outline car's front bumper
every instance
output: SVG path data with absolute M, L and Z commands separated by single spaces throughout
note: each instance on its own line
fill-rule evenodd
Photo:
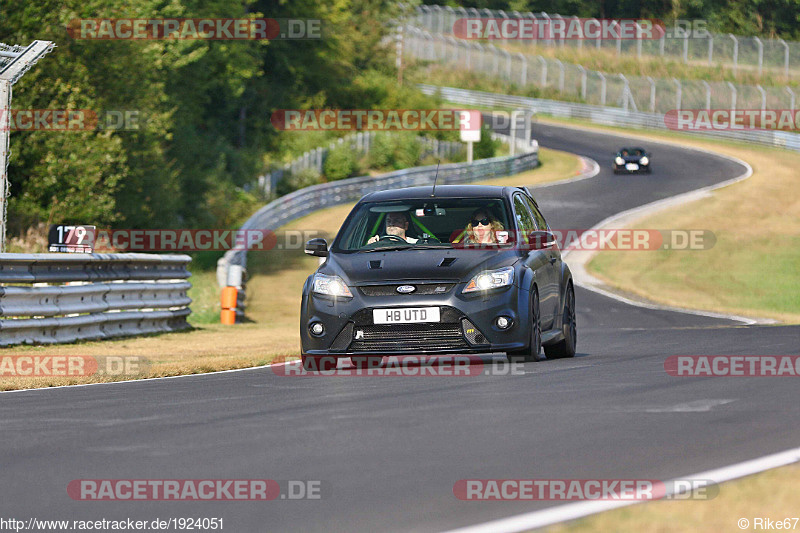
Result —
M 630 169 L 626 168 L 626 164 L 620 165 L 614 163 L 613 168 L 615 172 L 632 173 L 630 174 L 641 173 L 645 173 L 649 172 L 650 165 L 642 165 L 638 163 L 635 164 L 639 167 L 635 169 Z
M 514 286 L 472 296 L 460 294 L 464 284 L 456 284 L 444 295 L 401 295 L 365 296 L 359 288 L 351 287 L 354 297 L 349 299 L 332 299 L 314 294 L 304 295 L 300 329 L 303 353 L 314 355 L 327 355 L 345 357 L 361 355 L 444 354 L 484 353 L 514 350 L 526 347 L 529 340 L 529 292 Z M 407 308 L 408 307 L 439 307 L 441 316 L 439 322 L 427 323 L 386 325 L 373 323 L 373 309 Z M 326 332 L 318 337 L 311 334 L 308 327 L 315 322 L 321 323 Z M 510 317 L 512 326 L 501 330 L 495 322 L 499 316 Z

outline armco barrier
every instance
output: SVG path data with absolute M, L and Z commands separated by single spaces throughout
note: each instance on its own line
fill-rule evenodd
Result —
M 323 208 L 356 201 L 368 193 L 389 189 L 432 185 L 437 169 L 436 165 L 401 170 L 374 177 L 357 177 L 303 188 L 265 205 L 243 224 L 242 230 L 256 230 L 276 229 L 289 222 Z M 460 184 L 518 173 L 538 166 L 538 149 L 518 142 L 517 148 L 525 151 L 519 155 L 498 157 L 466 163 L 453 163 L 440 166 L 437 184 Z M 246 250 L 230 250 L 218 261 L 217 276 L 219 286 L 228 286 L 228 270 L 231 265 L 238 265 L 246 269 Z
M 28 343 L 59 343 L 187 329 L 186 317 L 190 314 L 188 291 L 191 286 L 187 267 L 191 258 L 187 255 L 127 254 L 0 254 L 0 314 L 0 346 Z

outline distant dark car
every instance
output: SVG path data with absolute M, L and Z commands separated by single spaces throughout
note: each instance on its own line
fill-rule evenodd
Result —
M 613 164 L 613 169 L 615 174 L 622 173 L 637 173 L 642 172 L 647 173 L 651 173 L 651 166 L 650 155 L 642 148 L 632 147 L 634 148 L 622 148 L 616 155 Z
M 348 216 L 329 249 L 325 239 L 314 239 L 306 243 L 305 253 L 327 258 L 303 287 L 300 327 L 303 365 L 307 370 L 332 368 L 338 358 L 350 357 L 354 364 L 377 364 L 384 355 L 419 354 L 464 354 L 505 352 L 510 360 L 538 361 L 542 344 L 548 358 L 574 357 L 576 346 L 575 299 L 570 269 L 562 260 L 556 240 L 530 192 L 525 188 L 468 185 L 436 187 L 416 187 L 371 193 L 360 200 Z

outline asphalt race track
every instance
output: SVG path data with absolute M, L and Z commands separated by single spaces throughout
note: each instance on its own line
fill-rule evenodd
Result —
M 670 479 L 797 447 L 800 442 L 800 409 L 795 378 L 683 378 L 667 376 L 663 364 L 669 355 L 800 355 L 800 327 L 744 326 L 734 321 L 633 307 L 578 288 L 578 357 L 528 364 L 523 375 L 481 375 L 473 377 L 284 377 L 266 369 L 127 383 L 0 394 L 0 426 L 3 430 L 2 517 L 22 519 L 167 519 L 173 517 L 224 517 L 224 531 L 440 531 L 561 504 L 557 502 L 465 502 L 454 497 L 453 484 L 460 479 Z M 594 178 L 533 191 L 553 228 L 588 228 L 608 216 L 639 205 L 735 177 L 744 171 L 740 165 L 709 154 L 643 143 L 653 154 L 652 175 L 614 176 L 610 169 L 611 156 L 626 142 L 615 137 L 537 124 L 533 133 L 542 146 L 569 151 L 598 160 L 603 170 Z M 73 479 L 245 479 L 322 480 L 322 500 L 251 502 L 134 502 L 72 501 L 65 488 Z

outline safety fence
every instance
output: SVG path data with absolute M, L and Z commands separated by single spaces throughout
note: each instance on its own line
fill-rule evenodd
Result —
M 717 81 L 668 79 L 595 71 L 579 65 L 540 55 L 530 55 L 511 51 L 493 44 L 465 40 L 407 25 L 403 30 L 404 54 L 419 60 L 440 63 L 448 68 L 483 73 L 495 80 L 503 80 L 508 84 L 523 88 L 529 86 L 551 91 L 556 98 L 591 104 L 655 113 L 666 113 L 672 110 L 689 109 L 713 109 L 736 110 L 781 109 L 794 110 L 796 106 L 796 92 L 789 86 L 766 86 Z
M 634 54 L 638 57 L 649 56 L 675 59 L 687 64 L 710 66 L 720 65 L 735 71 L 747 69 L 761 74 L 765 70 L 791 78 L 800 76 L 800 42 L 727 34 L 715 34 L 706 30 L 703 20 L 679 21 L 656 32 L 649 39 L 581 39 L 551 38 L 528 41 L 526 45 L 533 49 L 537 47 L 569 47 L 577 49 L 588 48 L 613 51 L 617 54 Z M 430 5 L 424 5 L 417 8 L 413 24 L 431 32 L 452 35 L 455 21 L 462 18 L 503 19 L 529 19 L 536 22 L 550 24 L 556 21 L 566 25 L 577 16 L 566 17 L 556 14 L 496 10 Z
M 186 294 L 190 287 L 188 265 L 191 259 L 188 255 L 128 254 L 27 254 L 3 253 L 0 257 L 0 345 L 60 343 L 181 330 L 189 327 L 186 321 L 191 300 Z

